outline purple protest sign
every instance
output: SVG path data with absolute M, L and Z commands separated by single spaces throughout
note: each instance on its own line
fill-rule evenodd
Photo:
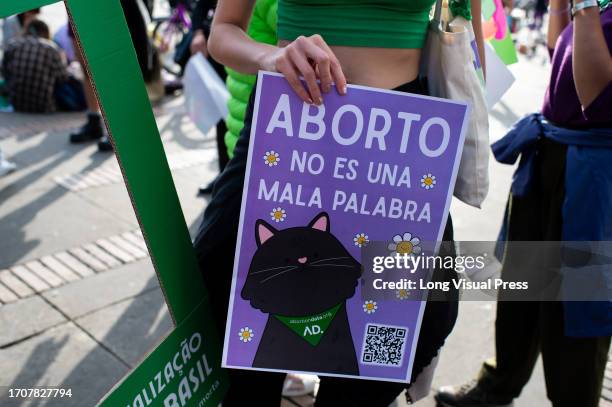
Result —
M 224 367 L 260 370 L 306 372 L 324 375 L 404 382 L 410 379 L 424 302 L 411 300 L 402 301 L 403 291 L 398 289 L 397 298 L 387 300 L 363 298 L 361 294 L 361 248 L 371 242 L 388 242 L 389 251 L 408 254 L 426 250 L 422 243 L 440 241 L 447 217 L 460 158 L 468 112 L 466 104 L 442 99 L 359 86 L 349 85 L 347 95 L 341 96 L 334 91 L 324 95 L 325 103 L 320 107 L 303 104 L 280 74 L 259 72 L 241 212 L 223 360 Z

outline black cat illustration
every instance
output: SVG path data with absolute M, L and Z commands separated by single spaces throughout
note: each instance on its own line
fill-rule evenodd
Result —
M 315 371 L 353 375 L 360 374 L 346 310 L 346 300 L 353 296 L 361 274 L 361 266 L 350 254 L 336 237 L 330 233 L 330 221 L 327 213 L 321 212 L 306 226 L 278 230 L 263 220 L 257 220 L 255 226 L 255 236 L 258 248 L 251 262 L 248 275 L 241 293 L 242 298 L 249 301 L 252 306 L 269 315 L 252 366 L 288 370 Z

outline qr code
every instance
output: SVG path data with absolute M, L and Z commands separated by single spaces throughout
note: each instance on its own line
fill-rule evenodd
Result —
M 371 324 L 367 324 L 365 332 L 361 358 L 361 362 L 365 364 L 391 366 L 400 366 L 402 363 L 408 328 L 404 327 L 391 326 Z

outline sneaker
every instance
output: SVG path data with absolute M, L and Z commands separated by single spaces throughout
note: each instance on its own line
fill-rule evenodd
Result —
M 104 136 L 98 143 L 98 150 L 102 152 L 113 151 L 113 147 L 111 142 L 108 136 Z
M 13 163 L 5 160 L 1 157 L 0 158 L 0 177 L 10 173 L 11 172 L 12 172 L 17 168 L 16 164 Z
M 445 386 L 440 388 L 434 397 L 437 403 L 437 407 L 513 407 L 513 400 L 501 400 L 485 392 L 478 384 L 476 380 L 473 380 L 461 386 Z
M 201 185 L 198 189 L 198 195 L 208 195 L 212 194 L 214 187 L 214 180 L 213 182 L 209 182 L 211 183 Z
M 87 120 L 86 124 L 81 127 L 77 132 L 70 135 L 70 143 L 79 143 L 97 140 L 105 136 L 105 129 L 100 115 L 91 113 L 87 115 Z
M 317 376 L 301 374 L 287 374 L 285 381 L 283 386 L 282 395 L 286 397 L 297 397 L 312 394 L 314 395 L 314 392 L 317 380 Z

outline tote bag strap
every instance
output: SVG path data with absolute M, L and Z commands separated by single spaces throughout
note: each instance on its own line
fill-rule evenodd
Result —
M 438 27 L 442 23 L 445 32 L 447 30 L 447 26 L 453 18 L 452 14 L 450 11 L 450 0 L 437 0 L 435 6 L 434 14 L 432 20 L 437 22 Z M 446 12 L 442 20 L 442 11 L 445 5 L 446 7 Z
M 435 6 L 433 21 L 439 23 L 441 18 L 441 14 L 443 2 L 445 0 L 437 0 Z

